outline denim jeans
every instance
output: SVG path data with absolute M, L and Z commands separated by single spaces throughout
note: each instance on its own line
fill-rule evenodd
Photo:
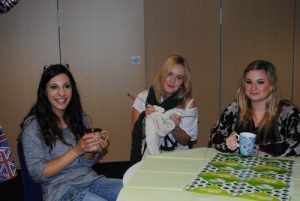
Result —
M 87 186 L 83 187 L 74 187 L 68 190 L 63 196 L 60 200 L 61 201 L 115 201 L 117 198 L 120 191 L 123 186 L 122 180 L 118 179 L 108 178 L 104 177 L 100 177 Z

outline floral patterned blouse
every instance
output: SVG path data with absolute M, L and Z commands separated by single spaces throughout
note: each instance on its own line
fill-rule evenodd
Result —
M 262 135 L 262 131 L 255 127 L 254 121 L 252 121 L 247 125 L 239 125 L 240 109 L 237 102 L 233 102 L 229 105 L 226 108 L 221 115 L 220 119 L 214 126 L 211 131 L 210 139 L 210 144 L 216 149 L 220 151 L 227 152 L 238 152 L 238 149 L 233 151 L 228 149 L 225 144 L 225 140 L 234 130 L 238 133 L 243 132 L 251 132 L 256 134 L 255 150 L 254 154 L 258 156 L 300 156 L 300 113 L 298 108 L 287 100 L 282 100 L 279 105 L 279 108 L 277 114 L 273 119 L 271 128 L 267 130 L 265 135 Z

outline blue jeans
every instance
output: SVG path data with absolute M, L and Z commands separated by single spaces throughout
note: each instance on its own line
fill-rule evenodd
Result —
M 74 187 L 67 191 L 60 200 L 61 201 L 115 201 L 117 198 L 120 191 L 123 186 L 122 180 L 121 179 L 117 179 L 102 177 L 100 177 L 87 186 L 83 187 Z

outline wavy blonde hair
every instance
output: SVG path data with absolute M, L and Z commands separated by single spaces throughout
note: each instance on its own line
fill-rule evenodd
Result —
M 179 64 L 183 65 L 184 69 L 184 81 L 182 86 L 179 90 L 177 97 L 179 99 L 183 98 L 184 99 L 190 98 L 192 95 L 192 85 L 190 68 L 188 63 L 186 59 L 181 56 L 177 55 L 173 55 L 166 59 L 166 60 L 161 66 L 159 70 L 155 76 L 153 80 L 152 85 L 154 89 L 157 102 L 160 102 L 160 98 L 164 95 L 163 92 L 163 86 L 167 78 L 168 74 L 171 70 L 172 68 L 175 64 Z
M 252 120 L 252 108 L 250 100 L 246 95 L 244 85 L 246 80 L 246 76 L 249 71 L 256 70 L 263 70 L 267 73 L 268 80 L 271 86 L 271 91 L 267 98 L 266 107 L 266 112 L 259 126 L 259 130 L 265 129 L 267 130 L 271 127 L 272 119 L 277 113 L 278 106 L 280 99 L 280 95 L 278 87 L 277 75 L 276 70 L 273 64 L 267 61 L 263 60 L 254 60 L 248 65 L 244 71 L 243 76 L 240 82 L 237 90 L 235 95 L 235 99 L 238 103 L 240 107 L 240 118 L 239 123 L 244 126 Z

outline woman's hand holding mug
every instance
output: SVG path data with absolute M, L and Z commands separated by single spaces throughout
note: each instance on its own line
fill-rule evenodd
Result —
M 241 132 L 238 136 L 236 133 L 237 139 L 238 137 L 239 144 L 237 144 L 240 148 L 240 152 L 241 154 L 246 156 L 250 156 L 252 155 L 254 150 L 255 144 L 256 135 L 252 133 L 248 132 Z
M 232 150 L 232 151 L 236 150 L 239 146 L 238 144 L 238 140 L 236 136 L 238 135 L 234 130 L 230 135 L 230 136 L 225 139 L 225 143 L 228 149 Z
M 101 129 L 99 128 L 89 128 L 87 129 L 86 129 L 85 133 L 87 134 L 92 133 L 95 137 L 96 135 L 98 146 L 98 150 L 99 152 L 102 151 L 102 150 L 107 148 L 108 144 L 109 132 Z

